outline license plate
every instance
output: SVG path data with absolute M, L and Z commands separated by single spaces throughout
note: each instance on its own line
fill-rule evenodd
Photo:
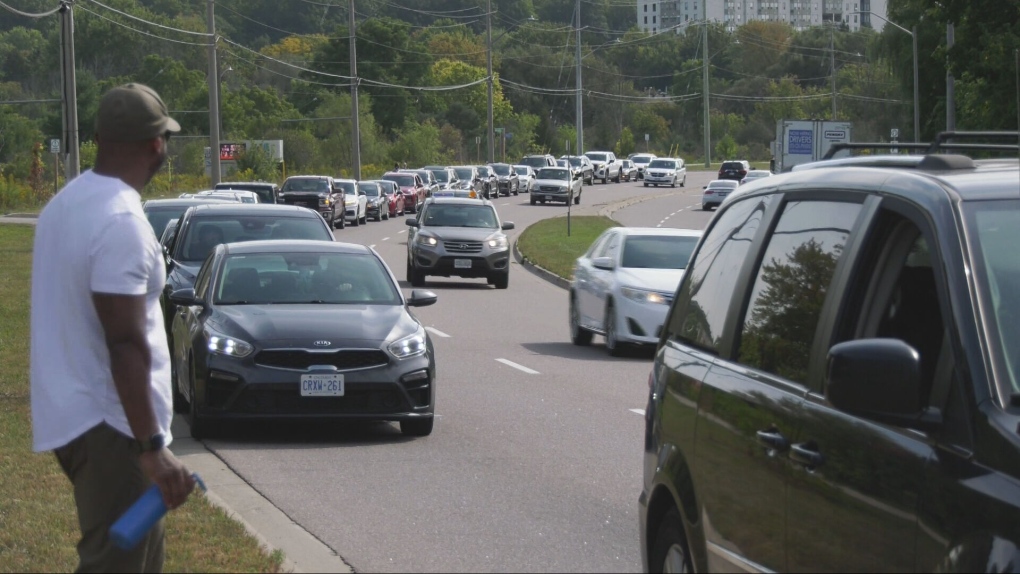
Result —
M 454 267 L 458 269 L 466 269 L 472 267 L 472 259 L 454 259 Z
M 301 375 L 301 396 L 344 396 L 344 376 L 341 374 L 310 374 L 306 375 Z

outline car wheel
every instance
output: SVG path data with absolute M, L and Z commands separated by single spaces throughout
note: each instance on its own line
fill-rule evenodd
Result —
M 199 440 L 212 436 L 213 426 L 211 422 L 201 417 L 197 414 L 198 404 L 195 383 L 195 370 L 193 357 L 189 357 L 189 388 L 190 396 L 188 416 L 190 430 L 192 438 Z
M 703 204 L 702 206 L 702 210 L 704 211 L 708 211 L 710 210 L 710 206 L 706 204 Z
M 426 280 L 426 274 L 418 270 L 412 265 L 409 264 L 407 278 L 413 287 L 424 287 Z
M 520 190 L 519 191 L 519 186 L 515 186 L 513 190 L 513 195 L 515 196 L 519 196 Z
M 171 370 L 172 392 L 172 396 L 173 412 L 180 414 L 184 414 L 188 412 L 188 402 L 180 391 L 179 375 L 173 351 L 172 341 L 170 345 L 171 351 L 171 359 L 170 363 Z
M 644 187 L 648 187 L 650 185 L 646 182 L 643 183 Z
M 356 213 L 354 218 L 351 224 L 354 227 L 358 227 L 360 224 L 360 220 Z
M 383 219 L 383 215 L 381 210 L 380 210 L 374 219 L 377 222 L 381 222 Z
M 361 222 L 363 224 L 367 224 L 367 211 L 366 213 L 362 215 Z
M 434 417 L 430 416 L 426 418 L 406 419 L 399 422 L 401 433 L 406 436 L 427 436 L 432 433 L 434 425 Z
M 574 197 L 573 201 L 575 205 L 579 204 L 581 199 L 581 194 L 580 192 Z
M 608 183 L 608 173 L 606 176 L 602 178 L 602 184 L 605 185 Z
M 580 316 L 576 304 L 576 298 L 572 295 L 570 300 L 569 313 L 569 322 L 571 341 L 575 346 L 586 346 L 590 345 L 593 337 L 593 333 L 583 328 L 580 324 Z
M 617 357 L 621 355 L 622 346 L 618 339 L 617 331 L 615 310 L 611 301 L 606 308 L 603 327 L 605 332 L 604 338 L 606 348 L 610 356 Z
M 682 180 L 680 184 L 681 187 L 685 187 L 686 179 L 686 175 L 685 175 Z
M 680 517 L 676 509 L 671 509 L 662 517 L 649 557 L 649 572 L 677 573 L 693 572 L 693 570 L 687 548 Z
M 509 281 L 509 269 L 506 272 L 498 274 L 494 277 L 493 282 L 496 289 L 507 289 Z
M 536 205 L 536 199 L 533 197 L 531 197 L 530 200 L 530 205 Z
M 677 183 L 675 176 L 674 179 L 671 183 L 671 187 L 674 188 L 676 187 Z

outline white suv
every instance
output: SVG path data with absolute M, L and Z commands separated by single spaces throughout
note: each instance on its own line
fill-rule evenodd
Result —
M 591 151 L 584 154 L 590 159 L 594 170 L 594 179 L 601 179 L 603 184 L 606 184 L 610 179 L 616 183 L 620 183 L 621 167 L 622 163 L 618 160 L 613 152 L 597 151 Z

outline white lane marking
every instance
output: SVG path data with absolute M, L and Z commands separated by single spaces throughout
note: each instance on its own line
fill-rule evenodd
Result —
M 644 409 L 629 409 L 629 411 L 639 415 L 644 416 L 646 413 Z
M 429 326 L 424 328 L 431 333 L 439 337 L 445 338 L 449 338 L 451 336 L 439 330 Z
M 397 232 L 399 233 L 397 234 L 401 234 L 406 233 L 406 230 L 402 230 Z
M 503 358 L 497 358 L 495 360 L 513 368 L 520 370 L 528 374 L 540 374 L 539 372 L 524 366 L 508 360 Z
M 508 206 L 511 204 L 508 202 L 506 203 L 499 204 L 502 206 Z
M 381 239 L 383 240 L 381 241 L 386 241 L 390 239 L 390 237 L 385 237 Z

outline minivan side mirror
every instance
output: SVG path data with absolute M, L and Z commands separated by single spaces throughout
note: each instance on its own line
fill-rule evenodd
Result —
M 501 227 L 502 230 L 510 230 L 514 229 L 515 226 L 513 222 L 506 221 L 508 222 L 502 222 Z
M 615 263 L 611 257 L 597 257 L 592 260 L 593 267 L 600 269 L 607 270 L 611 270 L 615 268 Z
M 936 409 L 926 409 L 920 373 L 920 356 L 916 349 L 899 339 L 875 338 L 849 341 L 834 345 L 828 353 L 825 386 L 825 398 L 839 410 L 878 422 L 927 431 L 941 424 L 941 416 Z

